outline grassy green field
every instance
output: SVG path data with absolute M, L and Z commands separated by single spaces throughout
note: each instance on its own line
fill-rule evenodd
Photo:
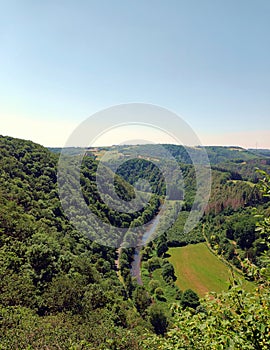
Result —
M 185 247 L 175 248 L 170 248 L 168 252 L 170 256 L 168 260 L 174 265 L 175 271 L 177 278 L 176 284 L 181 290 L 185 290 L 189 288 L 197 292 L 200 297 L 203 297 L 209 291 L 220 292 L 228 289 L 228 286 L 231 275 L 229 267 L 223 263 L 220 259 L 210 252 L 205 243 L 198 243 L 200 244 L 189 245 Z M 252 284 L 244 280 L 243 285 L 246 289 L 252 289 Z

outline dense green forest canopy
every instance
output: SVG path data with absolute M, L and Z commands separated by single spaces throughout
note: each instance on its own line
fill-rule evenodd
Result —
M 0 316 L 1 348 L 19 349 L 48 347 L 54 349 L 60 346 L 64 349 L 85 344 L 94 349 L 104 348 L 107 340 L 111 342 L 106 346 L 118 348 L 136 348 L 138 334 L 144 329 L 152 329 L 150 325 L 136 313 L 124 287 L 117 277 L 115 264 L 116 254 L 115 249 L 98 245 L 85 237 L 72 226 L 63 213 L 57 191 L 57 175 L 56 170 L 58 157 L 45 148 L 31 142 L 5 137 L 0 137 L 0 148 L 1 179 L 0 188 L 0 281 Z M 95 166 L 94 162 L 86 168 L 86 162 L 82 170 L 82 184 L 85 195 L 90 192 L 96 210 L 101 212 L 102 205 L 91 180 Z M 130 186 L 119 178 L 118 187 L 120 192 L 131 195 Z M 127 215 L 127 222 L 133 219 Z M 16 327 L 18 336 L 14 337 Z M 109 213 L 104 220 L 109 220 Z
M 228 349 L 268 349 L 270 345 L 269 334 L 269 217 L 269 180 L 265 173 L 255 173 L 256 166 L 270 172 L 268 152 L 251 152 L 235 147 L 206 147 L 212 167 L 212 191 L 208 206 L 202 219 L 195 229 L 187 235 L 183 230 L 184 223 L 192 206 L 196 190 L 194 174 L 190 153 L 200 153 L 200 148 L 191 148 L 188 153 L 183 146 L 165 145 L 178 161 L 182 172 L 185 188 L 184 195 L 181 182 L 174 189 L 176 197 L 183 194 L 182 211 L 172 226 L 142 250 L 143 267 L 147 283 L 140 287 L 129 273 L 135 249 L 130 248 L 119 250 L 95 243 L 75 228 L 65 215 L 59 199 L 57 185 L 57 165 L 60 149 L 49 150 L 33 142 L 0 136 L 0 349 L 175 349 Z M 141 177 L 150 183 L 153 193 L 147 207 L 135 213 L 121 213 L 109 207 L 99 195 L 95 181 L 95 176 L 99 159 L 104 149 L 88 150 L 81 167 L 81 186 L 84 199 L 91 210 L 102 220 L 112 225 L 127 228 L 147 222 L 155 216 L 164 198 L 164 182 L 161 174 L 150 160 L 129 160 L 130 147 L 145 148 L 149 145 L 115 147 L 128 161 L 120 168 L 114 182 L 114 187 L 119 197 L 128 202 L 134 198 L 133 182 Z M 237 281 L 232 281 L 229 291 L 200 300 L 193 290 L 182 291 L 176 287 L 174 267 L 167 259 L 168 246 L 179 246 L 206 240 L 215 252 L 240 269 L 255 285 L 254 292 L 246 292 Z M 81 149 L 73 148 L 69 150 L 72 156 L 80 154 Z M 152 155 L 157 157 L 154 144 L 151 148 Z M 264 196 L 257 184 L 263 183 Z M 170 208 L 173 214 L 175 204 L 172 199 Z

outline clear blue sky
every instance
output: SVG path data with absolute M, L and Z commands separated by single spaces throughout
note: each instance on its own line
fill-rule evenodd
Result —
M 74 126 L 94 112 L 112 105 L 131 102 L 145 102 L 159 105 L 174 111 L 185 118 L 205 144 L 236 144 L 246 147 L 270 147 L 270 0 L 166 0 L 132 0 L 61 1 L 11 0 L 1 2 L 0 25 L 0 100 L 1 134 L 31 139 L 46 145 L 60 145 Z

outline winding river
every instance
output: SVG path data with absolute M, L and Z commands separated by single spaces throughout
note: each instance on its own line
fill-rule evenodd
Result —
M 142 246 L 144 245 L 154 232 L 156 229 L 163 212 L 163 208 L 161 207 L 156 217 L 150 222 L 146 231 L 142 237 L 141 240 L 141 244 L 139 245 L 135 248 L 135 252 L 133 257 L 134 259 L 131 265 L 131 273 L 132 277 L 136 277 L 138 285 L 139 284 L 140 285 L 144 284 L 142 283 L 141 272 L 141 254 L 140 254 Z

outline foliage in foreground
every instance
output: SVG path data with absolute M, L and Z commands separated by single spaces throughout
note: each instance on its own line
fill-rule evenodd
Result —
M 209 295 L 207 299 L 201 302 L 199 309 L 195 312 L 190 309 L 183 310 L 180 306 L 175 305 L 172 310 L 174 314 L 173 322 L 173 326 L 164 338 L 155 336 L 147 339 L 143 344 L 143 349 L 191 349 L 243 349 L 247 350 L 256 349 L 267 350 L 270 346 L 270 336 L 269 323 L 270 319 L 269 308 L 269 290 L 267 291 L 266 286 L 259 287 L 256 292 L 252 294 L 244 292 L 241 286 L 233 286 L 230 291 L 217 295 Z

